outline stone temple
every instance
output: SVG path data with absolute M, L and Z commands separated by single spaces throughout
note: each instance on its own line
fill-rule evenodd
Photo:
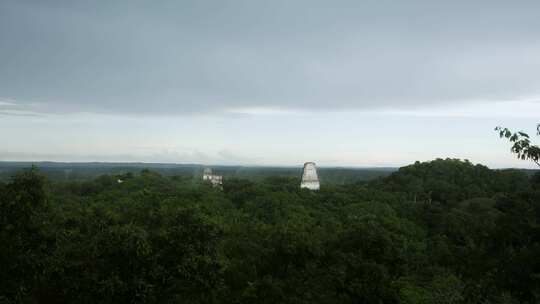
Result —
M 222 186 L 222 176 L 220 175 L 213 174 L 212 169 L 210 168 L 205 168 L 203 172 L 203 180 L 205 181 L 209 181 L 213 187 L 217 187 L 221 188 Z
M 316 164 L 313 162 L 306 162 L 304 165 L 301 183 L 300 187 L 302 188 L 306 188 L 312 190 L 318 190 L 320 189 L 320 185 L 318 177 L 316 168 Z

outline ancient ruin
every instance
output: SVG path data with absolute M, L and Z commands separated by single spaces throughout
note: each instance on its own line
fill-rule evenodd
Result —
M 303 169 L 302 178 L 300 187 L 302 188 L 306 188 L 312 190 L 318 190 L 320 189 L 320 185 L 318 177 L 316 168 L 316 164 L 313 162 L 306 162 Z
M 210 168 L 205 168 L 203 172 L 203 181 L 207 181 L 210 182 L 213 187 L 222 187 L 222 183 L 223 177 L 220 175 L 213 174 L 212 169 Z

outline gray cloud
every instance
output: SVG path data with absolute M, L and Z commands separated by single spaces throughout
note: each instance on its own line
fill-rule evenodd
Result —
M 0 150 L 0 161 L 59 161 L 82 162 L 100 161 L 133 162 L 138 162 L 140 161 L 152 163 L 190 163 L 213 164 L 232 164 L 236 165 L 241 164 L 254 164 L 262 160 L 261 158 L 247 157 L 236 154 L 227 150 L 222 150 L 215 154 L 210 154 L 197 150 L 190 151 L 162 150 L 155 152 L 139 154 L 120 153 L 98 154 L 84 154 L 49 153 L 33 152 L 7 151 Z
M 35 112 L 29 110 L 30 106 L 28 105 L 22 105 L 18 104 L 15 100 L 10 99 L 0 98 L 0 116 L 41 116 L 44 114 Z
M 399 108 L 483 99 L 509 100 L 540 94 L 540 1 L 284 1 L 90 1 L 37 1 L 5 0 L 0 3 L 0 95 L 13 99 L 35 112 L 83 112 L 149 114 L 180 114 L 218 112 L 241 108 L 328 109 L 346 109 Z

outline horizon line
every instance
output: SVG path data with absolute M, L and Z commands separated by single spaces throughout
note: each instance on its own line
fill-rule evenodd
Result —
M 156 162 L 134 161 L 62 161 L 40 160 L 0 160 L 0 163 L 12 163 L 27 164 L 40 163 L 63 164 L 97 164 L 120 165 L 170 165 L 211 167 L 250 167 L 273 168 L 302 168 L 305 162 L 297 165 L 270 164 L 266 165 L 256 164 L 230 164 L 208 163 L 202 163 L 188 162 L 184 163 L 178 162 Z M 518 167 L 491 167 L 481 163 L 474 163 L 467 159 L 453 158 L 447 157 L 449 158 L 437 158 L 423 161 L 417 160 L 404 165 L 387 165 L 383 166 L 373 165 L 339 165 L 333 166 L 323 165 L 319 165 L 315 162 L 317 168 L 331 168 L 354 169 L 397 169 L 408 166 L 413 165 L 417 162 L 424 163 L 434 161 L 438 159 L 454 159 L 462 161 L 468 161 L 474 165 L 481 165 L 493 170 L 517 169 L 518 170 L 529 170 L 538 171 L 540 168 Z

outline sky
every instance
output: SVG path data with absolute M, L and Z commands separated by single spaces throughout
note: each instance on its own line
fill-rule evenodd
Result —
M 533 164 L 517 160 L 509 151 L 510 145 L 498 137 L 493 128 L 500 125 L 533 134 L 540 119 L 540 1 L 448 1 L 426 0 L 397 1 L 241 0 L 154 1 L 0 0 L 0 161 L 110 161 L 295 166 L 311 160 L 322 166 L 398 166 L 445 157 L 466 159 L 495 168 L 512 167 L 534 168 Z

